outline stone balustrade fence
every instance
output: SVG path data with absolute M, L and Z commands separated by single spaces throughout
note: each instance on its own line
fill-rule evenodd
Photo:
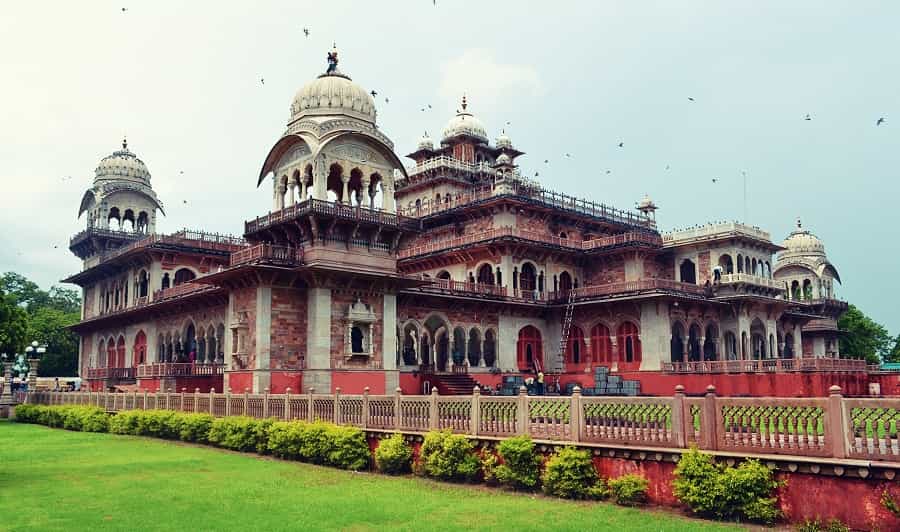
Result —
M 26 402 L 51 405 L 95 405 L 111 412 L 138 409 L 160 409 L 211 414 L 216 417 L 237 415 L 284 420 L 326 421 L 365 429 L 419 433 L 443 429 L 472 436 L 505 437 L 527 434 L 536 440 L 656 448 L 685 448 L 693 444 L 704 450 L 733 452 L 749 455 L 790 455 L 842 459 L 847 458 L 900 462 L 898 435 L 900 424 L 900 398 L 844 399 L 838 386 L 832 387 L 828 398 L 748 398 L 718 397 L 711 385 L 704 397 L 687 397 L 679 385 L 672 397 L 584 397 L 577 387 L 572 396 L 527 396 L 523 387 L 517 397 L 482 396 L 477 387 L 470 396 L 440 396 L 435 388 L 430 395 L 403 395 L 398 388 L 393 395 L 349 394 L 286 393 L 282 394 L 223 393 L 195 391 L 110 393 L 106 392 L 29 392 Z

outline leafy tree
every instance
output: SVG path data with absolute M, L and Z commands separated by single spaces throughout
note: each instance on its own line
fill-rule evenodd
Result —
M 894 344 L 889 354 L 884 358 L 884 362 L 891 362 L 900 363 L 900 334 L 898 334 L 896 338 L 893 340 Z
M 11 357 L 16 353 L 22 352 L 26 341 L 27 325 L 27 315 L 25 311 L 16 304 L 16 299 L 12 296 L 5 294 L 3 289 L 0 287 L 0 353 L 6 353 Z
M 43 355 L 39 368 L 39 375 L 48 377 L 57 376 L 71 376 L 77 373 L 78 336 L 66 328 L 80 321 L 80 315 L 76 312 L 64 312 L 56 308 L 48 307 L 42 307 L 29 314 L 27 338 L 35 340 L 47 345 L 47 352 Z
M 841 352 L 852 358 L 865 359 L 868 363 L 877 364 L 883 359 L 890 358 L 894 341 L 885 327 L 879 324 L 867 316 L 854 305 L 850 305 L 848 311 L 838 320 L 838 325 L 845 333 L 840 340 Z

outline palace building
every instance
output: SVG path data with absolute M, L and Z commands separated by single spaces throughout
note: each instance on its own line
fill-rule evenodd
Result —
M 244 223 L 241 238 L 186 230 L 165 236 L 154 229 L 163 206 L 153 190 L 148 166 L 125 145 L 102 160 L 78 210 L 87 227 L 72 238 L 70 248 L 83 262 L 82 271 L 64 280 L 83 287 L 83 319 L 72 328 L 81 336 L 79 367 L 92 389 L 147 390 L 318 391 L 422 393 L 423 387 L 437 386 L 441 393 L 469 393 L 476 384 L 496 390 L 542 370 L 551 389 L 580 385 L 593 391 L 598 374 L 610 377 L 607 392 L 669 395 L 678 383 L 695 394 L 714 382 L 721 393 L 768 395 L 823 395 L 831 384 L 840 384 L 847 393 L 865 393 L 866 371 L 863 361 L 840 359 L 837 319 L 848 307 L 834 296 L 840 278 L 818 238 L 800 226 L 778 245 L 765 230 L 737 223 L 713 223 L 670 233 L 658 232 L 654 204 L 648 197 L 626 211 L 555 192 L 520 173 L 516 161 L 524 154 L 503 131 L 493 141 L 465 98 L 437 141 L 423 136 L 405 164 L 377 122 L 376 104 L 370 93 L 337 68 L 336 51 L 330 69 L 297 91 L 285 132 L 264 158 L 256 185 L 272 191 L 272 210 Z

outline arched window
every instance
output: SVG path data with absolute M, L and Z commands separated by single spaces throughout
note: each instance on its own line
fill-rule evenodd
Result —
M 364 348 L 363 343 L 364 335 L 362 329 L 358 326 L 353 326 L 351 329 L 351 353 L 364 353 Z
M 190 270 L 186 268 L 181 268 L 175 272 L 174 283 L 175 286 L 188 282 L 195 279 L 196 275 Z
M 637 326 L 631 322 L 624 322 L 619 327 L 617 333 L 617 340 L 619 347 L 619 363 L 636 363 L 641 361 L 641 344 Z
M 458 366 L 464 364 L 466 357 L 467 336 L 464 329 L 461 327 L 456 327 L 453 331 L 452 358 L 453 364 Z
M 703 359 L 706 361 L 714 361 L 718 359 L 717 347 L 718 339 L 718 329 L 713 323 L 707 324 L 705 338 L 703 346 Z
M 100 340 L 97 350 L 97 356 L 95 361 L 96 363 L 95 367 L 99 368 L 106 367 L 106 362 L 107 356 L 106 345 L 104 340 Z
M 495 283 L 492 266 L 489 264 L 482 264 L 477 271 L 477 282 L 480 284 L 490 285 L 494 285 Z
M 133 366 L 137 366 L 145 363 L 146 360 L 147 339 L 143 329 L 136 334 L 133 349 Z
M 676 363 L 683 362 L 685 342 L 684 341 L 684 337 L 685 333 L 684 328 L 681 322 L 675 322 L 672 327 L 670 346 L 670 356 L 671 362 Z
M 485 366 L 490 367 L 494 367 L 496 360 L 496 339 L 494 331 L 489 328 L 485 333 L 484 338 L 483 355 Z
M 805 279 L 803 282 L 803 300 L 813 300 L 813 287 L 812 283 L 810 279 Z
M 751 268 L 750 273 L 755 276 L 759 276 L 758 266 L 756 258 L 752 258 L 751 261 Z
M 439 279 L 448 281 L 451 280 L 451 275 L 448 271 L 444 270 L 443 270 L 438 273 L 436 277 Z
M 592 362 L 599 364 L 608 365 L 614 363 L 612 344 L 609 328 L 601 323 L 599 323 L 590 330 L 591 338 Z
M 692 284 L 697 284 L 697 278 L 696 267 L 692 260 L 686 259 L 680 264 L 680 278 L 681 282 Z
M 761 321 L 757 317 L 751 324 L 750 333 L 750 337 L 753 359 L 759 360 L 767 358 L 766 353 L 767 341 L 765 327 Z
M 559 234 L 559 238 L 562 239 L 568 239 L 568 236 L 566 232 L 560 232 Z
M 116 347 L 116 353 L 115 364 L 113 367 L 121 368 L 125 367 L 125 359 L 126 349 L 125 340 L 124 336 L 120 336 L 117 342 Z
M 688 344 L 689 350 L 688 348 L 689 361 L 695 362 L 701 360 L 701 341 L 700 343 L 701 330 L 698 324 L 694 323 L 689 327 Z
M 467 354 L 469 365 L 475 367 L 479 366 L 481 364 L 482 350 L 481 339 L 479 330 L 473 327 L 469 332 L 467 348 Z
M 138 286 L 138 297 L 147 297 L 148 293 L 149 280 L 147 272 L 142 269 L 139 275 Z
M 540 370 L 542 367 L 542 340 L 540 331 L 533 326 L 528 325 L 522 328 L 518 333 L 517 354 L 517 362 L 519 370 L 524 371 L 529 371 Z
M 742 273 L 744 272 L 744 268 L 743 257 L 740 253 L 737 256 L 737 273 Z
M 791 283 L 790 296 L 792 300 L 802 300 L 802 295 L 799 281 L 795 280 Z
M 572 288 L 572 280 L 571 276 L 568 271 L 563 271 L 559 276 L 559 291 L 564 293 L 568 293 Z
M 537 289 L 537 274 L 535 266 L 527 261 L 522 266 L 521 272 L 519 274 L 519 288 L 523 291 L 533 291 Z
M 738 360 L 739 356 L 738 357 L 737 340 L 735 334 L 730 331 L 725 333 L 723 339 L 724 339 L 726 355 L 727 360 Z
M 794 358 L 794 337 L 792 333 L 787 333 L 784 338 L 783 357 L 789 359 Z
M 170 278 L 169 273 L 165 273 L 162 278 L 161 283 L 161 289 L 168 289 L 170 286 Z
M 567 366 L 582 366 L 585 362 L 585 356 L 587 353 L 587 347 L 583 330 L 579 327 L 573 325 L 570 330 L 565 355 L 565 362 Z M 566 367 L 570 370 L 576 368 L 572 367 Z
M 752 274 L 753 270 L 751 264 L 751 258 L 749 257 L 745 257 L 744 262 L 744 267 L 745 273 Z
M 734 268 L 733 261 L 731 256 L 727 254 L 724 254 L 719 257 L 719 265 L 721 269 L 723 274 L 734 274 Z

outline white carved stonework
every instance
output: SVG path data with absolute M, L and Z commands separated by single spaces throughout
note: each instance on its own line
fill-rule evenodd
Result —
M 363 163 L 372 162 L 381 163 L 381 159 L 374 151 L 367 147 L 357 144 L 341 144 L 328 150 L 330 155 L 337 159 L 359 163 Z
M 301 166 L 305 159 L 311 155 L 311 152 L 305 144 L 299 143 L 293 146 L 289 151 L 282 156 L 276 166 L 277 170 L 276 174 L 290 173 L 288 171 Z
M 373 355 L 373 325 L 377 320 L 375 313 L 369 305 L 357 299 L 354 303 L 350 305 L 346 318 L 347 324 L 345 347 L 344 353 L 346 358 L 362 356 L 367 357 Z

